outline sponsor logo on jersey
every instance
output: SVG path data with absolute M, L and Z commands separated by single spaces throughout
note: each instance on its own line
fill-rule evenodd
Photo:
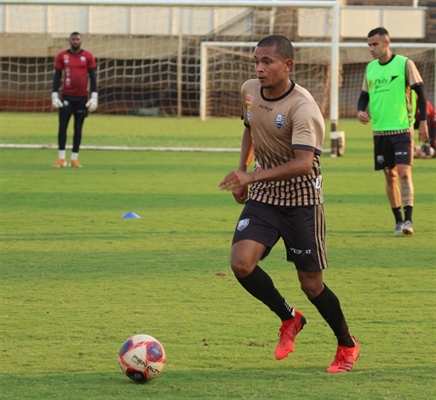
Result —
M 267 112 L 271 112 L 273 109 L 270 107 L 260 104 L 259 103 L 259 108 L 266 110 Z
M 247 119 L 250 119 L 251 117 L 251 112 L 249 111 L 248 110 L 246 116 L 247 114 Z
M 237 225 L 237 230 L 240 231 L 244 230 L 249 224 L 250 220 L 251 219 L 242 219 L 244 220 L 240 220 Z
M 255 100 L 255 97 L 254 96 L 250 94 L 246 94 L 246 99 L 250 101 L 251 101 Z
M 399 77 L 397 76 L 392 76 L 389 78 L 384 77 L 382 78 L 377 78 L 374 80 L 370 80 L 368 83 L 368 88 L 371 89 L 375 88 L 375 90 L 378 90 L 388 85 L 393 81 Z
M 245 102 L 247 110 L 251 109 L 253 104 L 252 103 L 251 101 L 246 101 L 246 104 Z
M 276 114 L 275 120 L 275 124 L 278 129 L 282 129 L 286 122 L 286 117 L 284 115 L 280 114 Z

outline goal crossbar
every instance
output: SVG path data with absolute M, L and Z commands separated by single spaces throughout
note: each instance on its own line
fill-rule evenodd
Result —
M 295 7 L 316 8 L 333 8 L 339 1 L 292 1 L 250 0 L 215 0 L 127 0 L 120 2 L 120 0 L 2 0 L 0 4 L 35 5 L 115 5 L 134 6 L 174 6 L 217 7 L 287 7 L 291 6 Z

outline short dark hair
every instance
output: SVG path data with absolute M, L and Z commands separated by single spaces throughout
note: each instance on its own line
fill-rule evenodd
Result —
M 73 36 L 77 35 L 81 36 L 81 34 L 79 32 L 75 31 L 76 32 L 72 32 L 69 37 L 71 38 Z
M 284 59 L 294 59 L 294 50 L 292 44 L 285 36 L 279 35 L 271 35 L 264 38 L 258 42 L 257 47 L 270 47 L 275 46 L 276 48 L 275 53 Z
M 377 35 L 377 34 L 383 37 L 387 36 L 388 37 L 389 37 L 389 33 L 388 32 L 385 28 L 381 27 L 380 27 L 373 29 L 369 32 L 367 37 L 369 38 L 370 37 Z

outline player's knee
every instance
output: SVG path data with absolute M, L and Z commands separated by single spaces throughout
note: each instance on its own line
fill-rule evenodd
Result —
M 399 173 L 399 177 L 400 181 L 404 184 L 406 184 L 412 181 L 411 174 L 410 172 L 406 170 L 407 171 L 402 171 Z
M 306 294 L 307 298 L 312 299 L 318 296 L 322 291 L 324 286 L 322 280 L 319 280 L 318 277 L 311 277 L 309 276 L 305 279 L 300 279 L 300 286 L 302 291 Z
M 242 258 L 235 256 L 232 255 L 231 262 L 230 261 L 231 268 L 236 277 L 242 278 L 248 276 L 253 270 L 256 265 L 254 265 L 246 260 Z

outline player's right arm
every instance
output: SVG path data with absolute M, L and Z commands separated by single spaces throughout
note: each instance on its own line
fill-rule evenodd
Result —
M 238 170 L 245 173 L 252 162 L 254 158 L 254 150 L 250 128 L 246 126 L 243 133 L 241 147 L 240 160 Z M 232 189 L 232 194 L 237 202 L 243 205 L 248 197 L 248 185 L 244 186 L 236 187 Z
M 371 121 L 369 115 L 366 110 L 369 102 L 369 94 L 362 90 L 358 101 L 358 106 L 357 117 L 361 123 L 366 124 Z
M 366 79 L 366 72 L 365 70 L 365 75 L 362 84 L 362 88 L 361 93 L 358 100 L 357 109 L 357 117 L 361 123 L 366 124 L 370 121 L 370 117 L 367 111 L 367 109 L 369 102 L 369 96 L 367 84 Z
M 59 100 L 58 92 L 60 85 L 61 78 L 62 74 L 62 70 L 57 68 L 55 68 L 54 78 L 53 78 L 52 99 L 52 106 L 55 108 L 61 108 L 63 105 L 60 99 Z

